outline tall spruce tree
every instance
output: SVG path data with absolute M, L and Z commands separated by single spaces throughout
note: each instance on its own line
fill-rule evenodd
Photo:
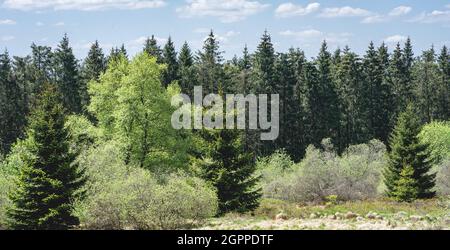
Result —
M 81 81 L 78 70 L 78 65 L 77 61 L 69 44 L 69 39 L 66 33 L 54 53 L 55 59 L 55 64 L 56 82 L 63 99 L 64 106 L 69 112 L 78 113 L 82 113 L 82 96 L 87 96 L 85 83 Z
M 92 80 L 98 81 L 101 74 L 105 72 L 106 68 L 106 59 L 103 53 L 102 49 L 96 40 L 91 46 L 90 51 L 89 49 L 88 55 L 84 62 L 81 73 L 84 82 L 81 84 L 80 88 L 87 88 L 88 83 Z M 86 89 L 82 89 L 80 92 L 83 111 L 86 112 L 90 102 L 88 93 Z
M 17 184 L 10 194 L 13 205 L 7 212 L 11 228 L 16 229 L 39 229 L 50 230 L 71 228 L 79 224 L 78 218 L 73 215 L 74 200 L 83 193 L 79 191 L 85 182 L 84 172 L 74 163 L 75 157 L 69 150 L 68 131 L 64 126 L 65 120 L 65 112 L 56 88 L 47 84 L 31 117 L 28 132 L 28 136 L 34 141 L 32 152 L 36 158 L 26 160 L 24 165 L 20 167 L 20 172 Z
M 346 46 L 338 71 L 336 80 L 340 99 L 340 126 L 338 150 L 341 152 L 350 145 L 354 144 L 363 143 L 369 139 L 367 127 L 367 110 L 364 106 L 366 88 L 362 83 L 362 64 L 359 57 Z
M 415 63 L 414 68 L 413 74 L 414 80 L 415 99 L 421 115 L 422 121 L 428 123 L 437 118 L 439 118 L 439 100 L 438 102 L 439 94 L 439 69 L 436 60 L 434 48 L 429 49 L 431 50 L 424 51 L 422 55 L 419 60 Z
M 163 59 L 162 51 L 154 35 L 152 35 L 151 38 L 147 38 L 145 42 L 144 48 L 144 52 L 148 53 L 148 55 L 152 56 L 156 58 L 157 58 L 157 62 L 160 63 L 164 60 Z
M 13 74 L 12 69 L 11 61 L 9 57 L 9 53 L 6 51 L 2 54 L 0 54 L 0 154 L 6 155 L 9 151 L 12 144 L 22 135 L 22 131 L 25 124 L 25 107 L 23 99 L 24 95 L 23 90 L 16 80 Z
M 319 86 L 316 88 L 317 92 L 315 93 L 310 92 L 310 97 L 314 95 L 313 99 L 317 97 L 315 110 L 312 112 L 317 112 L 318 123 L 315 127 L 319 130 L 313 133 L 317 136 L 312 143 L 319 146 L 322 140 L 326 138 L 332 138 L 333 142 L 337 145 L 339 125 L 339 100 L 335 84 L 332 77 L 332 57 L 328 50 L 328 46 L 325 40 L 322 44 L 316 63 L 318 71 L 318 82 Z
M 229 212 L 244 212 L 251 211 L 259 206 L 259 200 L 261 196 L 261 190 L 257 188 L 257 182 L 259 178 L 255 177 L 256 166 L 253 161 L 253 155 L 249 151 L 245 151 L 243 145 L 239 130 L 222 129 L 224 130 L 211 130 L 202 132 L 203 137 L 208 144 L 207 155 L 210 157 L 202 163 L 202 175 L 204 179 L 212 184 L 217 190 L 219 202 L 219 215 Z
M 421 143 L 418 137 L 421 127 L 420 122 L 412 105 L 408 105 L 406 109 L 399 117 L 395 128 L 390 139 L 390 146 L 391 150 L 388 155 L 389 156 L 388 163 L 384 171 L 384 182 L 387 188 L 386 193 L 389 197 L 400 199 L 404 199 L 404 193 L 412 190 L 405 190 L 405 182 L 410 183 L 408 177 L 414 179 L 414 186 L 416 195 L 412 199 L 418 199 L 431 198 L 435 196 L 433 189 L 435 185 L 435 174 L 431 173 L 432 163 L 430 159 L 430 153 L 427 145 Z M 413 168 L 413 174 L 408 173 L 408 168 Z M 411 197 L 407 199 L 412 200 Z
M 173 82 L 173 81 L 178 80 L 178 68 L 177 53 L 174 46 L 172 39 L 169 36 L 168 40 L 163 49 L 163 63 L 166 64 L 167 68 L 163 73 L 162 76 L 162 82 L 165 87 L 166 87 Z
M 95 41 L 91 46 L 90 51 L 89 49 L 88 55 L 84 62 L 83 69 L 83 78 L 87 80 L 88 81 L 93 80 L 98 81 L 98 80 L 100 76 L 106 69 L 106 59 L 104 55 L 103 51 L 98 42 L 99 41 Z
M 276 76 L 275 67 L 276 57 L 274 47 L 271 38 L 270 34 L 266 30 L 262 36 L 260 42 L 254 55 L 253 68 L 253 74 L 252 79 L 254 86 L 254 94 L 266 94 L 270 96 L 272 94 L 278 94 L 279 87 L 277 86 L 278 84 L 275 78 Z M 258 155 L 268 155 L 275 151 L 275 143 L 271 141 L 264 141 L 264 142 L 254 139 L 255 143 L 254 147 Z M 267 115 L 269 119 L 271 117 L 270 110 Z
M 386 144 L 388 144 L 388 139 L 392 129 L 395 124 L 395 103 L 392 86 L 389 81 L 389 57 L 388 48 L 383 41 L 378 49 L 377 54 L 378 59 L 381 73 L 382 73 L 382 82 L 380 88 L 380 108 L 382 111 L 380 120 L 384 121 L 383 125 L 380 126 L 380 130 L 376 131 L 376 137 Z
M 439 79 L 440 77 L 439 83 L 438 100 L 439 104 L 438 113 L 438 119 L 443 120 L 450 120 L 450 54 L 446 46 L 444 45 L 438 58 L 439 70 Z
M 386 48 L 383 44 L 378 52 L 375 48 L 373 42 L 371 42 L 364 58 L 363 65 L 364 80 L 366 92 L 364 105 L 368 116 L 368 136 L 371 138 L 375 138 L 387 143 L 388 135 L 390 131 L 389 123 L 390 117 L 390 113 L 387 106 L 390 102 L 390 92 L 387 83 L 386 85 L 383 78 L 385 70 L 387 52 Z
M 178 66 L 179 83 L 182 93 L 186 94 L 192 98 L 193 98 L 193 91 L 197 81 L 195 74 L 194 61 L 193 55 L 191 50 L 187 42 L 185 42 L 182 47 L 179 54 L 178 58 L 178 62 L 179 68 Z
M 223 59 L 218 40 L 212 30 L 204 42 L 203 47 L 203 51 L 199 51 L 198 55 L 199 61 L 197 67 L 198 83 L 203 86 L 203 91 L 205 95 L 212 93 L 218 93 L 219 91 L 223 91 L 224 85 L 224 74 L 222 65 Z

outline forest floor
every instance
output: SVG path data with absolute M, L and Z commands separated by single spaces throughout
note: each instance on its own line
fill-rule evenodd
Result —
M 450 230 L 450 199 L 435 199 L 426 201 L 419 201 L 412 203 L 399 203 L 394 201 L 382 200 L 378 200 L 355 202 L 350 202 L 341 204 L 315 205 L 300 205 L 274 200 L 264 200 L 259 208 L 252 214 L 245 215 L 229 214 L 223 217 L 213 219 L 207 222 L 201 229 L 211 230 Z

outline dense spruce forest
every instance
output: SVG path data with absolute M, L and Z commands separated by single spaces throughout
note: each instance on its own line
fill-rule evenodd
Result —
M 369 43 L 365 55 L 357 55 L 348 46 L 330 52 L 325 40 L 316 57 L 309 59 L 299 47 L 285 52 L 276 52 L 269 32 L 264 32 L 254 54 L 245 46 L 241 55 L 225 61 L 218 39 L 211 30 L 200 51 L 193 51 L 187 42 L 177 49 L 170 37 L 166 44 L 158 44 L 154 36 L 147 39 L 141 54 L 130 56 L 123 45 L 106 52 L 95 41 L 85 59 L 79 60 L 74 56 L 67 34 L 56 48 L 31 44 L 31 55 L 23 57 L 9 55 L 7 50 L 0 54 L 0 157 L 1 163 L 0 227 L 22 229 L 63 229 L 76 227 L 99 229 L 158 229 L 189 228 L 207 218 L 232 212 L 244 213 L 258 208 L 263 197 L 295 202 L 310 201 L 361 200 L 383 194 L 402 202 L 436 196 L 435 184 L 448 186 L 448 163 L 445 172 L 436 174 L 430 170 L 450 158 L 447 152 L 450 112 L 450 53 L 447 48 L 430 48 L 419 55 L 414 54 L 411 39 L 390 49 L 384 44 Z M 169 119 L 175 108 L 170 105 L 170 97 L 179 92 L 192 96 L 194 86 L 203 86 L 203 93 L 280 94 L 280 137 L 274 141 L 261 141 L 257 132 L 250 130 L 185 131 L 172 129 Z M 313 189 L 325 176 L 335 177 L 319 190 Z M 303 172 L 296 177 L 296 168 L 301 168 Z M 438 140 L 444 141 L 436 147 L 431 147 Z

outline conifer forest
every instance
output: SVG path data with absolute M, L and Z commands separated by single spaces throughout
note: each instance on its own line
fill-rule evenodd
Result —
M 2 48 L 0 52 L 0 230 L 99 230 L 238 229 L 450 229 L 450 52 L 448 47 L 431 45 L 419 54 L 414 46 L 414 36 L 390 45 L 376 40 L 367 44 L 364 54 L 353 51 L 351 40 L 347 46 L 332 49 L 324 39 L 315 55 L 307 58 L 300 42 L 288 50 L 278 51 L 270 31 L 262 29 L 252 35 L 260 39 L 256 48 L 242 44 L 241 53 L 229 58 L 225 56 L 220 37 L 211 29 L 198 51 L 188 42 L 176 46 L 173 35 L 162 42 L 150 33 L 139 53 L 130 53 L 125 45 L 117 44 L 107 51 L 101 46 L 102 38 L 92 43 L 86 56 L 82 59 L 75 55 L 70 33 L 61 34 L 60 42 L 52 47 L 32 42 L 27 55 L 17 56 Z M 261 140 L 268 127 L 252 127 L 249 102 L 224 119 L 228 122 L 243 111 L 245 126 L 219 129 L 197 128 L 181 129 L 173 127 L 174 115 L 182 111 L 189 127 L 197 121 L 193 113 L 206 115 L 212 112 L 225 112 L 227 104 L 205 105 L 210 93 L 222 98 L 230 94 L 259 98 L 263 95 L 278 95 L 277 109 L 262 110 L 261 106 L 252 114 L 260 120 L 276 122 L 277 138 L 272 140 Z M 196 86 L 201 87 L 200 106 L 194 104 Z M 190 100 L 186 107 L 174 100 L 180 95 Z

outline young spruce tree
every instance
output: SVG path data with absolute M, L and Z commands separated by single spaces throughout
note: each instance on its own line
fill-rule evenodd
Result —
M 414 110 L 412 105 L 408 105 L 406 111 L 400 114 L 397 124 L 390 139 L 390 146 L 391 150 L 387 166 L 384 172 L 385 184 L 387 188 L 386 194 L 392 198 L 403 201 L 409 201 L 419 199 L 431 198 L 435 196 L 433 189 L 435 185 L 435 174 L 430 173 L 432 165 L 430 160 L 428 146 L 420 142 L 418 137 L 421 127 L 420 123 Z
M 204 179 L 209 182 L 217 189 L 219 201 L 219 214 L 224 214 L 228 212 L 244 212 L 251 211 L 258 207 L 261 195 L 261 191 L 256 186 L 258 178 L 254 176 L 256 166 L 253 162 L 253 154 L 245 151 L 241 136 L 239 130 L 232 130 L 224 129 L 222 130 L 212 130 L 204 131 L 203 136 L 208 145 L 207 151 L 210 159 L 202 162 L 202 174 Z
M 73 215 L 73 203 L 76 197 L 81 194 L 80 189 L 85 183 L 84 171 L 80 170 L 74 162 L 75 155 L 69 152 L 68 133 L 64 126 L 65 120 L 64 109 L 55 86 L 45 85 L 36 108 L 31 116 L 28 134 L 34 141 L 33 151 L 35 158 L 30 160 L 21 167 L 16 187 L 9 195 L 14 205 L 7 211 L 11 228 L 16 229 L 39 230 L 61 230 L 68 229 L 79 224 L 78 218 Z

